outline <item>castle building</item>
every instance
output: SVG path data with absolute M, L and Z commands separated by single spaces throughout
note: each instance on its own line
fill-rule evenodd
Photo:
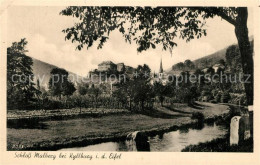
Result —
M 125 70 L 125 66 L 124 63 L 118 63 L 117 66 L 117 71 L 119 72 L 123 72 Z
M 102 63 L 98 64 L 98 71 L 101 71 L 102 73 L 102 71 L 115 70 L 117 69 L 117 65 L 115 64 L 111 61 L 103 61 Z

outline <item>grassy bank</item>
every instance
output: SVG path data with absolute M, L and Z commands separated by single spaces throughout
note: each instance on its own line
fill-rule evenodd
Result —
M 81 110 L 78 108 L 75 108 L 71 109 L 67 109 L 47 110 L 9 110 L 7 114 L 7 119 L 11 121 L 11 120 L 28 119 L 47 120 L 54 120 L 62 118 L 67 119 L 78 117 L 84 117 L 89 116 L 94 117 L 103 115 L 116 114 L 124 113 L 128 113 L 129 111 L 125 109 L 115 109 L 95 108 L 82 108 Z
M 217 116 L 227 112 L 228 106 L 206 103 L 200 103 L 203 108 L 199 109 L 186 106 L 173 109 L 162 109 L 163 112 L 167 117 L 152 115 L 135 114 L 131 113 L 123 114 L 105 115 L 98 117 L 89 117 L 65 120 L 51 120 L 34 123 L 35 127 L 19 128 L 8 128 L 7 133 L 7 150 L 56 150 L 61 148 L 82 146 L 109 141 L 114 141 L 125 138 L 128 133 L 135 131 L 143 131 L 151 135 L 169 131 L 183 127 L 190 127 L 195 125 L 196 120 L 191 119 L 192 112 L 202 112 L 207 119 L 211 116 Z M 178 111 L 178 113 L 185 114 L 184 116 L 176 115 L 174 111 Z M 151 111 L 150 114 L 157 114 L 158 112 Z M 189 112 L 186 112 L 188 108 Z
M 209 142 L 204 143 L 200 143 L 196 145 L 191 145 L 186 147 L 181 151 L 184 152 L 253 152 L 253 138 L 251 138 L 242 142 L 240 143 L 242 144 L 230 146 L 229 143 L 229 137 L 225 137 L 227 138 L 221 138 L 213 140 Z

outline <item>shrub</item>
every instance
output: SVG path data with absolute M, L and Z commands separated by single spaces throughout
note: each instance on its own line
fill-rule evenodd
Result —
M 218 93 L 214 96 L 214 100 L 217 102 L 220 102 L 221 100 L 221 93 L 220 92 Z
M 193 119 L 197 119 L 199 121 L 204 121 L 205 118 L 203 113 L 199 112 L 193 112 L 192 115 L 191 119 L 192 118 Z
M 204 89 L 201 93 L 201 96 L 205 96 L 210 95 L 210 92 L 209 92 L 205 90 Z
M 240 94 L 236 93 L 232 93 L 231 92 L 230 97 L 229 103 L 235 104 L 240 105 L 238 104 L 243 105 L 247 105 L 246 98 L 246 94 L 244 93 Z
M 61 101 L 53 100 L 49 100 L 48 104 L 45 105 L 44 109 L 50 109 L 51 110 L 56 109 L 60 109 L 64 108 L 64 106 L 62 102 Z
M 221 97 L 221 102 L 224 103 L 228 103 L 228 102 L 230 99 L 230 94 L 226 92 L 222 94 Z

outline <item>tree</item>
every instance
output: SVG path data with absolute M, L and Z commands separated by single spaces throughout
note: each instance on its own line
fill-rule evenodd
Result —
M 59 68 L 55 68 L 50 72 L 51 76 L 49 82 L 49 89 L 50 93 L 54 96 L 58 96 L 60 100 L 62 95 L 65 96 L 72 95 L 75 91 L 76 90 L 73 83 L 69 82 L 68 77 L 68 72 L 66 70 Z
M 96 87 L 92 84 L 91 88 L 88 90 L 88 95 L 94 99 L 95 103 L 95 107 L 97 108 L 98 99 L 101 94 L 102 94 L 102 90 L 100 88 Z
M 192 78 L 190 73 L 188 71 L 182 72 L 181 72 L 179 77 L 177 78 L 179 79 L 178 82 L 179 82 L 178 86 L 176 86 L 175 92 L 178 96 L 179 101 L 182 102 L 186 103 L 190 105 L 192 105 L 194 100 L 198 97 L 198 92 L 197 92 L 200 86 L 201 85 L 196 82 L 199 81 L 200 83 L 202 77 L 198 76 L 201 75 L 201 71 L 199 70 L 198 69 L 195 73 L 196 77 L 195 75 L 194 79 Z M 199 75 L 196 75 L 197 74 Z
M 45 109 L 45 113 L 48 107 L 49 101 L 50 101 L 48 97 L 48 93 L 45 89 L 44 87 L 41 87 L 37 85 L 37 87 L 39 90 L 37 93 L 38 103 L 41 109 Z
M 26 49 L 27 42 L 25 38 L 18 42 L 13 42 L 11 47 L 7 47 L 7 105 L 8 109 L 19 108 L 17 109 L 24 108 L 31 105 L 31 103 L 35 101 L 34 97 L 37 91 L 37 89 L 33 86 L 36 85 L 32 82 L 34 77 L 33 76 L 32 68 L 33 62 L 32 58 L 25 55 L 26 52 L 28 52 Z
M 130 87 L 133 89 L 134 93 L 134 98 L 133 98 L 135 103 L 141 105 L 141 110 L 145 110 L 145 102 L 146 102 L 150 101 L 153 96 L 151 84 L 150 86 L 149 81 L 147 81 L 143 79 L 137 79 L 139 80 L 134 80 L 134 83 L 131 84 L 134 86 Z
M 226 56 L 225 54 L 227 64 L 230 69 L 231 72 L 233 73 L 237 73 L 242 72 L 241 56 L 240 55 L 239 49 L 237 45 L 231 45 L 233 46 L 229 46 L 226 51 Z
M 137 51 L 141 52 L 150 48 L 156 48 L 156 45 L 162 45 L 163 49 L 171 51 L 173 47 L 178 45 L 174 41 L 175 37 L 179 36 L 187 41 L 206 35 L 206 30 L 204 27 L 206 21 L 204 20 L 218 16 L 230 23 L 235 27 L 235 32 L 238 42 L 240 52 L 243 71 L 245 75 L 250 75 L 249 83 L 244 84 L 249 105 L 253 105 L 253 57 L 253 53 L 250 47 L 247 24 L 248 12 L 247 7 L 195 7 L 88 7 L 84 6 L 78 7 L 72 6 L 74 7 L 68 7 L 60 12 L 62 15 L 71 16 L 79 18 L 79 23 L 76 23 L 73 27 L 62 30 L 66 35 L 65 39 L 78 42 L 77 49 L 81 50 L 85 44 L 88 48 L 92 46 L 94 42 L 99 42 L 98 49 L 102 47 L 104 43 L 108 40 L 110 32 L 111 32 L 117 29 L 121 32 L 126 41 L 130 43 L 135 41 L 138 46 Z
M 121 82 L 117 84 L 117 91 L 116 89 L 113 93 L 113 96 L 119 100 L 117 101 L 119 101 L 124 104 L 126 100 L 127 101 L 129 102 L 129 109 L 132 110 L 132 101 L 134 100 L 135 92 L 134 88 L 135 86 L 135 82 L 133 80 L 127 79 L 125 80 L 127 81 L 121 81 Z
M 132 83 L 133 87 L 134 95 L 134 101 L 137 103 L 141 102 L 141 108 L 143 111 L 145 107 L 144 104 L 145 102 L 150 100 L 152 96 L 152 88 L 150 84 L 150 76 L 151 70 L 148 65 L 144 64 L 143 66 L 139 65 L 138 66 L 136 70 L 137 75 L 138 76 L 134 77 L 134 83 Z
M 172 91 L 169 90 L 169 88 L 166 88 L 169 86 L 165 86 L 160 82 L 155 82 L 153 86 L 155 94 L 159 99 L 161 104 L 161 106 L 163 106 L 163 102 L 164 102 L 166 96 L 168 96 L 168 93 Z
M 38 104 L 39 104 L 41 109 L 43 109 L 42 99 L 41 95 L 42 96 L 41 88 L 39 79 L 37 79 L 36 84 L 36 90 L 37 88 L 36 96 L 38 100 Z
M 82 112 L 81 109 L 84 104 L 84 100 L 85 96 L 87 93 L 89 88 L 89 84 L 85 83 L 80 83 L 82 84 L 78 84 L 77 89 L 77 94 L 73 95 L 73 99 L 75 102 L 78 107 L 79 105 L 80 110 L 80 114 Z
M 217 62 L 220 64 L 224 66 L 226 65 L 226 64 L 224 59 L 221 59 Z
M 136 105 L 141 105 L 141 107 L 140 107 L 143 111 L 145 108 L 145 102 L 151 101 L 152 96 L 153 98 L 153 93 L 152 88 L 150 84 L 150 73 L 151 71 L 148 65 L 144 64 L 143 66 L 139 65 L 136 70 L 136 72 L 133 78 L 131 79 L 126 79 L 126 81 L 122 82 L 119 83 L 117 89 L 114 93 L 115 98 L 116 97 L 123 102 L 122 99 L 124 98 L 128 100 L 129 100 L 130 108 L 131 111 L 132 109 L 132 103 L 134 103 Z
M 227 67 L 230 73 L 232 74 L 234 80 L 235 76 L 234 78 L 235 74 L 237 77 L 242 74 L 243 74 L 243 70 L 241 60 L 242 62 L 241 57 L 238 45 L 231 45 L 233 46 L 229 46 L 226 51 L 226 61 Z M 237 83 L 233 83 L 229 86 L 232 90 L 232 92 L 239 93 L 243 93 L 245 91 L 244 88 L 244 84 L 239 81 L 235 82 Z M 250 41 L 251 50 L 253 50 L 253 41 Z
M 61 93 L 65 96 L 71 96 L 76 90 L 76 89 L 73 83 L 69 81 L 66 81 L 64 87 L 64 91 Z
M 123 87 L 125 86 L 122 84 L 117 84 L 117 88 L 118 86 L 117 90 L 115 90 L 112 94 L 113 97 L 117 99 L 117 101 L 118 101 L 124 105 L 126 105 L 128 100 L 128 95 L 126 94 L 129 94 L 125 92 L 125 89 L 128 89 Z
M 144 66 L 138 65 L 138 66 L 136 70 L 137 76 L 133 77 L 136 79 L 149 80 L 150 76 L 151 70 L 147 64 L 142 65 Z
M 175 69 L 179 70 L 183 70 L 185 66 L 183 62 L 180 62 L 178 63 L 172 67 L 172 70 L 176 70 Z
M 199 70 L 201 69 L 196 69 L 194 73 L 194 76 L 195 74 L 198 78 L 200 76 L 198 75 L 203 75 L 204 74 L 203 71 Z
M 206 72 L 208 74 L 211 76 L 213 76 L 215 74 L 215 70 L 211 67 L 209 67 Z
M 74 103 L 78 108 L 79 106 L 80 113 L 82 113 L 82 106 L 84 105 L 84 101 L 82 100 L 84 100 L 84 96 L 79 94 L 73 94 L 71 98 L 71 101 L 72 99 Z
M 186 60 L 185 59 L 184 64 L 187 70 L 191 70 L 195 68 L 195 67 L 194 63 L 190 60 L 188 60 L 190 59 Z
M 80 84 L 78 85 L 78 89 L 77 90 L 79 94 L 83 96 L 87 94 L 89 88 L 89 84 L 85 83 Z

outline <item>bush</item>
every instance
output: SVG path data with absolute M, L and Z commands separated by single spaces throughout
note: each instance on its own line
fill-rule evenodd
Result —
M 205 118 L 203 113 L 199 112 L 193 112 L 192 115 L 191 119 L 192 118 L 193 119 L 197 119 L 199 121 L 204 121 Z
M 218 102 L 215 100 L 210 100 L 210 103 L 212 103 L 216 104 Z
M 214 100 L 217 102 L 220 102 L 221 100 L 221 93 L 220 92 L 218 93 L 214 96 Z
M 211 96 L 211 94 L 209 90 L 202 90 L 201 95 L 202 96 Z
M 245 93 L 239 94 L 235 93 L 231 93 L 230 96 L 230 98 L 229 103 L 234 104 L 240 105 L 238 104 L 243 105 L 247 105 L 247 104 L 246 100 L 247 102 L 246 95 Z
M 49 100 L 48 105 L 47 103 L 44 107 L 44 109 L 54 110 L 52 109 L 63 109 L 64 107 L 64 103 L 63 105 L 62 101 L 53 100 Z
M 230 94 L 226 92 L 222 94 L 221 97 L 221 102 L 224 103 L 228 103 L 228 102 L 230 99 Z
M 218 117 L 216 121 L 216 124 L 219 125 L 224 125 L 229 126 L 230 124 L 231 118 L 235 116 L 241 116 L 241 109 L 236 106 L 229 105 L 229 112 L 221 117 L 221 116 Z

